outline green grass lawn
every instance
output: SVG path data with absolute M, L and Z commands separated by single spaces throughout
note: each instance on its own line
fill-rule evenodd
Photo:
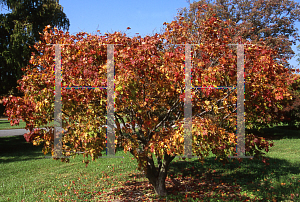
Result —
M 0 130 L 16 129 L 24 129 L 26 127 L 26 123 L 22 120 L 20 120 L 19 125 L 17 125 L 11 126 L 10 121 L 9 122 L 6 118 L 6 120 L 0 120 Z M 50 126 L 50 124 L 48 124 L 46 125 L 41 127 Z
M 117 151 L 116 156 L 124 156 L 124 158 L 102 158 L 90 163 L 87 167 L 82 163 L 83 157 L 79 156 L 67 163 L 45 158 L 41 150 L 42 146 L 35 146 L 25 141 L 23 136 L 0 137 L 0 201 L 114 201 L 114 199 L 123 199 L 120 201 L 135 201 L 132 199 L 142 199 L 146 201 L 246 201 L 247 197 L 251 201 L 300 201 L 300 132 L 296 130 L 289 130 L 283 126 L 278 126 L 271 129 L 266 129 L 266 134 L 275 136 L 274 144 L 267 156 L 270 160 L 270 165 L 266 166 L 259 160 L 244 159 L 241 163 L 235 161 L 225 165 L 216 161 L 212 154 L 203 165 L 195 159 L 190 159 L 186 161 L 175 159 L 170 166 L 169 176 L 167 180 L 167 188 L 170 195 L 167 199 L 154 196 L 154 191 L 141 172 L 137 170 L 137 164 L 129 152 L 125 154 L 122 150 Z
M 6 119 L 0 119 L 0 130 L 16 129 L 24 129 L 26 127 L 26 123 L 22 120 L 20 120 L 19 125 L 10 126 L 12 125 L 10 125 L 10 121 L 9 121 Z M 42 127 L 50 126 L 52 124 L 47 124 L 43 126 L 40 127 Z M 124 118 L 125 122 L 127 121 L 126 117 L 125 120 Z
M 0 130 L 11 129 L 16 129 L 25 128 L 26 125 L 24 121 L 21 120 L 18 127 L 17 125 L 12 126 L 10 125 L 10 121 L 6 120 L 0 120 Z

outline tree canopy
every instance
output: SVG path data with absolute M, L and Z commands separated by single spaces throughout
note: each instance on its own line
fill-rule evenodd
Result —
M 107 86 L 107 44 L 117 44 L 114 49 L 115 65 L 115 109 L 114 116 L 117 127 L 115 144 L 121 140 L 125 152 L 129 151 L 137 160 L 139 169 L 145 171 L 146 176 L 158 195 L 167 195 L 165 181 L 170 163 L 174 158 L 184 153 L 184 131 L 185 67 L 186 61 L 185 44 L 197 44 L 191 53 L 192 71 L 192 86 L 236 86 L 237 56 L 237 49 L 227 44 L 248 44 L 245 49 L 245 88 L 245 123 L 250 126 L 254 122 L 276 123 L 281 120 L 276 111 L 281 111 L 286 101 L 292 99 L 288 86 L 296 79 L 286 68 L 271 57 L 278 53 L 265 45 L 252 45 L 248 40 L 231 38 L 236 32 L 230 21 L 222 21 L 214 17 L 200 22 L 197 34 L 192 35 L 188 33 L 191 24 L 180 19 L 166 24 L 165 33 L 151 36 L 130 38 L 119 32 L 97 36 L 81 32 L 75 36 L 57 29 L 45 28 L 42 37 L 41 43 L 36 43 L 35 47 L 40 54 L 33 54 L 29 65 L 23 69 L 27 74 L 19 81 L 19 90 L 25 93 L 24 97 L 9 96 L 3 100 L 12 125 L 18 124 L 20 119 L 24 120 L 30 136 L 36 136 L 32 142 L 37 145 L 44 143 L 43 153 L 53 152 L 54 144 L 54 131 L 52 126 L 49 131 L 36 128 L 46 123 L 51 123 L 54 118 L 54 88 L 55 48 L 45 44 L 71 44 L 62 46 L 62 86 Z M 236 154 L 236 139 L 235 135 L 236 115 L 236 91 L 229 89 L 201 89 L 192 91 L 193 108 L 192 113 L 192 152 L 203 162 L 210 151 L 224 163 L 228 162 L 228 157 Z M 81 151 L 85 157 L 91 156 L 92 160 L 97 159 L 105 147 L 106 131 L 104 127 L 107 102 L 107 92 L 102 89 L 61 89 L 63 120 L 65 132 L 62 137 L 63 155 L 74 156 Z M 267 152 L 273 144 L 252 134 L 246 134 L 245 143 L 245 155 L 260 158 L 267 164 L 263 149 Z M 210 61 L 212 57 L 219 58 L 215 64 Z M 155 166 L 153 155 L 157 156 L 157 166 Z M 37 68 L 42 66 L 44 70 L 38 72 Z M 202 54 L 201 58 L 193 56 L 198 54 Z M 178 46 L 170 44 L 183 44 Z M 120 127 L 121 122 L 125 127 Z
M 180 9 L 175 19 L 182 18 L 184 22 L 189 22 L 191 25 L 187 32 L 192 36 L 196 34 L 199 38 L 194 40 L 195 43 L 201 40 L 198 30 L 202 20 L 206 20 L 213 16 L 224 21 L 228 20 L 233 22 L 231 26 L 235 26 L 237 31 L 230 37 L 236 39 L 240 38 L 251 41 L 252 44 L 260 45 L 264 44 L 278 53 L 272 55 L 274 60 L 288 68 L 290 72 L 300 71 L 293 68 L 287 61 L 293 57 L 295 53 L 292 49 L 292 44 L 296 44 L 299 39 L 298 29 L 295 25 L 295 22 L 299 22 L 300 12 L 300 7 L 298 3 L 293 1 L 265 0 L 252 0 L 248 1 L 230 0 L 201 0 L 199 1 L 189 2 L 189 7 Z M 285 113 L 283 122 L 293 125 L 298 121 L 300 121 L 300 117 L 295 116 L 293 115 L 298 114 L 297 109 L 300 103 L 296 89 L 296 83 L 290 86 L 294 98 L 286 102 L 284 113 Z M 210 62 L 216 66 L 219 57 L 210 56 Z M 261 127 L 269 127 L 269 125 L 264 123 L 254 123 L 255 126 L 258 130 Z M 206 5 L 209 9 L 204 9 L 202 5 Z M 198 55 L 194 57 L 202 57 Z M 279 112 L 277 113 L 281 114 L 284 112 Z

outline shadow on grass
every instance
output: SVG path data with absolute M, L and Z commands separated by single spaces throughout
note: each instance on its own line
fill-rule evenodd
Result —
M 289 178 L 290 175 L 299 175 L 300 171 L 300 164 L 292 164 L 285 160 L 274 158 L 269 159 L 270 166 L 266 166 L 261 160 L 254 160 L 246 159 L 240 163 L 236 160 L 230 163 L 223 165 L 212 157 L 207 159 L 203 165 L 197 160 L 187 162 L 183 161 L 171 162 L 170 168 L 166 184 L 169 199 L 177 199 L 177 201 L 186 201 L 186 195 L 206 201 L 204 194 L 208 197 L 211 192 L 217 195 L 211 196 L 215 201 L 223 199 L 226 201 L 243 201 L 249 197 L 253 192 L 258 198 L 254 201 L 269 201 L 275 198 L 278 201 L 283 201 L 287 199 L 286 197 L 299 193 L 300 187 L 300 177 L 293 179 Z M 121 188 L 114 190 L 116 195 L 122 194 L 123 199 L 131 200 L 133 198 L 141 198 L 152 195 L 159 199 L 160 197 L 156 196 L 153 188 L 147 180 L 140 180 L 144 175 L 136 173 L 135 175 L 131 176 L 131 180 L 123 183 Z M 227 196 L 226 200 L 220 196 L 215 196 L 222 193 L 231 193 L 231 196 Z M 244 197 L 241 191 L 245 191 L 248 195 Z M 298 195 L 294 200 L 300 199 Z M 280 182 L 286 183 L 282 186 Z M 136 175 L 136 179 L 132 178 Z
M 253 134 L 258 136 L 263 137 L 268 140 L 272 140 L 289 139 L 300 139 L 300 130 L 296 128 L 298 127 L 292 126 L 274 126 L 276 127 L 269 128 L 265 128 L 260 131 L 259 131 L 255 129 L 246 129 L 246 132 L 249 133 L 253 133 Z
M 289 196 L 294 195 L 300 192 L 300 163 L 292 163 L 286 160 L 268 157 L 270 165 L 266 165 L 259 159 L 244 159 L 241 163 L 234 159 L 229 163 L 224 165 L 213 157 L 205 159 L 203 166 L 198 160 L 185 161 L 183 160 L 174 160 L 170 165 L 168 176 L 172 178 L 179 178 L 183 179 L 189 177 L 207 180 L 217 182 L 221 187 L 223 183 L 233 185 L 237 184 L 250 192 L 256 192 L 260 197 L 264 199 L 275 195 L 275 198 L 280 201 L 286 199 L 281 195 Z M 277 126 L 273 128 L 265 128 L 260 133 L 256 131 L 250 131 L 254 134 L 265 138 L 269 140 L 292 139 L 300 139 L 300 131 L 294 130 L 286 126 Z M 293 179 L 290 178 L 290 175 L 299 175 Z M 297 197 L 300 200 L 299 194 Z
M 45 158 L 42 152 L 42 145 L 38 146 L 35 146 L 25 140 L 23 136 L 12 136 L 8 137 L 0 137 L 0 154 L 1 160 L 0 158 L 1 163 L 6 163 L 18 161 L 22 161 Z
M 44 159 L 45 157 L 42 151 L 43 145 L 35 146 L 31 143 L 26 141 L 24 137 L 25 136 L 10 136 L 8 137 L 0 137 L 0 162 L 3 163 L 7 163 L 19 161 L 33 160 L 36 159 Z M 123 151 L 123 148 L 116 147 L 116 152 Z M 107 150 L 103 149 L 104 153 Z
M 133 173 L 130 177 L 130 180 L 122 182 L 120 186 L 112 188 L 104 197 L 112 196 L 112 195 L 120 197 L 121 201 L 192 201 L 191 198 L 195 201 L 284 201 L 290 196 L 294 195 L 293 201 L 300 201 L 299 195 L 300 187 L 300 164 L 292 164 L 285 160 L 274 158 L 270 158 L 270 165 L 267 166 L 259 160 L 254 160 L 246 159 L 240 163 L 236 160 L 230 163 L 224 165 L 212 157 L 206 159 L 204 166 L 197 160 L 187 162 L 178 160 L 171 163 L 166 184 L 168 195 L 167 197 L 158 197 L 147 179 L 140 179 L 144 177 L 140 172 Z M 298 174 L 299 178 L 290 180 L 289 175 Z M 255 200 L 250 199 L 251 194 L 257 197 Z M 247 196 L 240 192 L 243 191 L 247 192 Z M 285 185 L 280 185 L 282 181 Z
M 258 201 L 269 201 L 275 199 L 278 201 L 282 201 L 293 195 L 295 200 L 300 199 L 299 195 L 300 191 L 300 163 L 292 163 L 286 160 L 277 158 L 269 158 L 269 166 L 265 165 L 260 159 L 245 159 L 240 163 L 235 159 L 224 165 L 213 157 L 205 159 L 203 166 L 197 159 L 188 161 L 180 160 L 176 159 L 171 162 L 166 183 L 168 193 L 177 199 L 183 201 L 188 187 L 193 187 L 189 194 L 198 198 L 204 196 L 196 193 L 209 193 L 213 192 L 222 193 L 234 193 L 239 194 L 243 189 L 249 197 L 253 193 L 262 200 L 256 199 Z M 287 126 L 277 126 L 273 128 L 264 129 L 261 133 L 253 133 L 271 140 L 288 139 L 300 139 L 300 135 L 299 131 L 294 130 Z M 152 186 L 147 188 L 148 181 L 140 180 L 145 176 L 141 173 L 130 176 L 131 180 L 123 184 L 125 188 L 123 188 L 115 193 L 123 192 L 123 197 L 129 200 L 132 193 L 132 189 L 138 190 L 137 187 L 143 190 L 147 189 L 148 194 L 154 192 Z M 243 196 L 239 197 L 241 202 Z M 143 194 L 140 190 L 139 195 Z M 228 201 L 232 200 L 228 197 Z M 293 174 L 296 177 L 292 178 Z

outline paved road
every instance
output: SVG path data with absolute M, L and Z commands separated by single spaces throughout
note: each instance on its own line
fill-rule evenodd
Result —
M 13 129 L 9 130 L 0 130 L 0 137 L 10 136 L 23 135 L 28 132 L 28 130 L 22 129 Z
M 29 132 L 29 130 L 23 129 L 12 129 L 8 130 L 0 130 L 0 137 L 12 136 L 23 135 L 24 135 L 24 134 Z M 123 124 L 120 124 L 121 129 L 123 126 Z M 116 128 L 116 123 L 115 126 Z M 105 126 L 107 125 L 102 125 Z M 42 128 L 45 129 L 47 128 Z M 137 128 L 137 125 L 136 126 Z
M 0 137 L 13 136 L 24 135 L 24 134 L 29 132 L 29 130 L 23 129 L 11 129 L 9 130 L 0 130 Z M 46 129 L 45 127 L 44 129 Z

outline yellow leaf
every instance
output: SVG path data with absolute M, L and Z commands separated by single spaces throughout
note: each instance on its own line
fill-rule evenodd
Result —
M 179 137 L 179 142 L 182 143 L 184 142 L 184 138 L 183 137 Z
M 214 105 L 214 112 L 217 113 L 218 113 L 218 106 L 216 105 Z
M 210 101 L 205 101 L 205 104 L 208 105 L 210 104 Z

